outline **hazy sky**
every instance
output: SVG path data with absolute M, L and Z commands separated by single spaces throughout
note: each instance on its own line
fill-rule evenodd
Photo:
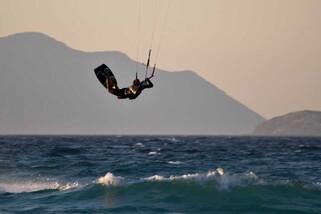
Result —
M 255 111 L 268 118 L 292 111 L 307 109 L 321 110 L 321 0 L 171 0 L 167 11 L 168 0 L 12 0 L 0 0 L 0 37 L 19 32 L 32 31 L 43 32 L 65 43 L 73 48 L 88 51 L 119 50 L 126 53 L 133 59 L 145 60 L 147 51 L 151 45 L 153 27 L 154 25 L 154 39 L 152 45 L 155 51 L 161 41 L 158 63 L 161 68 L 172 70 L 188 69 L 194 71 Z M 168 10 L 167 23 L 165 17 Z

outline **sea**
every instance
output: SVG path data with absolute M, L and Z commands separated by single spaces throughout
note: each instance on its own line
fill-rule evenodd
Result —
M 0 214 L 18 213 L 178 213 L 321 213 L 321 138 L 295 137 L 211 136 L 14 136 L 0 136 Z

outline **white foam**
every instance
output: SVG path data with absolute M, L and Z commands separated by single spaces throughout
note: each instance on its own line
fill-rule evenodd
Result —
M 145 147 L 145 145 L 143 143 L 139 142 L 134 145 L 140 147 Z
M 149 177 L 143 178 L 143 180 L 150 181 L 170 181 L 177 180 L 190 179 L 198 177 L 200 175 L 197 173 L 193 174 L 187 174 L 176 176 L 172 175 L 168 177 L 166 177 L 158 175 L 157 174 Z
M 162 176 L 156 175 L 155 175 L 148 177 L 143 179 L 143 180 L 152 181 L 159 181 L 166 180 L 166 178 Z
M 198 173 L 194 173 L 190 174 L 187 174 L 176 176 L 171 175 L 169 178 L 169 180 L 187 180 L 200 178 L 200 174 Z
M 123 183 L 124 182 L 124 178 L 120 176 L 115 176 L 110 172 L 108 172 L 104 175 L 106 176 L 103 176 L 97 179 L 97 183 L 104 184 L 102 185 L 109 186 L 117 186 Z
M 222 168 L 217 168 L 216 171 L 220 176 L 224 175 L 224 169 Z
M 172 175 L 168 177 L 166 177 L 158 175 L 157 174 L 149 177 L 143 178 L 143 180 L 150 181 L 166 181 L 181 180 L 185 180 L 197 178 L 201 175 L 198 173 L 193 173 L 195 174 L 191 174 L 177 175 L 179 176 Z
M 76 182 L 72 183 L 68 183 L 62 184 L 58 182 L 42 181 L 16 181 L 14 182 L 1 182 L 0 185 L 0 190 L 10 193 L 16 193 L 31 192 L 35 192 L 45 190 L 58 190 L 63 191 L 79 187 L 79 184 Z
M 218 168 L 214 170 L 209 170 L 206 176 L 206 177 L 217 176 L 223 176 L 224 174 L 224 169 L 222 168 Z
M 169 164 L 178 165 L 182 164 L 185 162 L 179 161 L 168 161 Z
M 72 183 L 67 183 L 64 185 L 59 185 L 59 190 L 63 191 L 76 188 L 81 186 L 80 185 L 78 182 L 74 182 Z
M 237 186 L 246 186 L 252 184 L 259 184 L 260 180 L 257 175 L 253 172 L 238 174 L 233 174 L 225 173 L 223 168 L 218 168 L 215 170 L 211 170 L 206 173 L 189 173 L 181 175 L 173 175 L 166 177 L 159 175 L 154 175 L 143 179 L 143 180 L 150 181 L 168 181 L 166 182 L 184 180 L 186 181 L 207 182 L 214 182 L 213 184 L 222 190 L 227 190 L 232 187 Z
M 215 187 L 220 190 L 228 190 L 233 187 L 238 186 L 243 186 L 264 184 L 263 180 L 259 179 L 257 175 L 253 172 L 233 174 L 229 174 L 228 172 L 225 172 L 223 168 L 218 168 L 214 170 L 210 170 L 205 173 L 188 173 L 181 175 L 175 175 L 165 176 L 156 174 L 152 176 L 147 177 L 133 180 L 129 180 L 122 177 L 113 175 L 114 173 L 108 172 L 103 176 L 98 178 L 95 182 L 101 184 L 108 186 L 116 186 L 132 184 L 144 182 L 167 182 L 178 181 L 202 183 L 206 183 Z
M 160 153 L 153 151 L 151 152 L 149 152 L 148 155 L 156 155 Z

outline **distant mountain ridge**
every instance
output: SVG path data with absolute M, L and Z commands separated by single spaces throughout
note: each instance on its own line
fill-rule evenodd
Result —
M 287 136 L 321 136 L 321 111 L 312 111 L 306 110 L 304 111 L 293 112 L 288 114 L 273 118 L 262 123 L 258 125 L 253 133 L 255 135 L 264 135 Z
M 140 71 L 140 76 L 144 75 L 144 66 L 132 60 L 124 54 L 116 51 L 104 52 L 87 52 L 71 49 L 63 43 L 41 33 L 20 33 L 0 38 L 0 134 L 247 134 L 252 132 L 255 126 L 265 119 L 191 71 L 169 72 L 157 69 L 155 78 L 153 80 L 155 87 L 150 90 L 146 90 L 134 101 L 119 100 L 115 97 L 107 93 L 95 77 L 93 69 L 104 62 L 114 71 L 120 87 L 128 86 L 134 78 L 137 64 Z

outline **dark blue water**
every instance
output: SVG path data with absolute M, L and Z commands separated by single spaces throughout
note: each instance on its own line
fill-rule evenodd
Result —
M 0 213 L 321 213 L 321 138 L 208 137 L 176 137 L 100 136 L 1 136 L 0 141 Z

